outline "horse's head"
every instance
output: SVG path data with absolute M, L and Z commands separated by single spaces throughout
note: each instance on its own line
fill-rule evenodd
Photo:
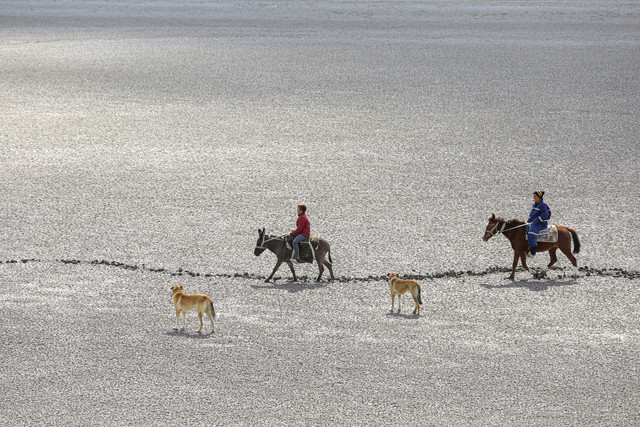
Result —
M 264 242 L 266 237 L 265 234 L 265 228 L 261 229 L 263 230 L 258 229 L 259 237 L 257 241 L 256 246 L 254 251 L 254 255 L 259 256 L 266 249 L 264 246 Z
M 488 224 L 484 232 L 483 241 L 488 241 L 492 237 L 497 234 L 501 232 L 504 227 L 505 221 L 503 218 L 497 217 L 493 213 L 492 216 L 488 218 Z

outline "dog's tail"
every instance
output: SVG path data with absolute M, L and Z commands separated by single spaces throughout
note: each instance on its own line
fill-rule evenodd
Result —
M 215 318 L 216 318 L 216 313 L 214 308 L 213 303 L 212 301 L 209 301 L 210 307 L 212 313 L 212 317 Z
M 329 247 L 328 254 L 328 259 L 330 264 L 333 265 L 333 260 L 331 256 L 331 251 Z
M 417 287 L 417 299 L 419 304 L 422 305 L 423 303 L 421 297 L 421 288 L 419 284 Z

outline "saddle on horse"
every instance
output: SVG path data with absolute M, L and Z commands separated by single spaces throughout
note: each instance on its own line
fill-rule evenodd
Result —
M 557 242 L 558 238 L 558 231 L 556 225 L 550 225 L 544 229 L 539 231 L 537 235 L 537 241 L 539 242 L 552 243 Z M 527 225 L 525 235 L 526 240 L 529 232 L 530 227 L 531 226 Z
M 313 263 L 315 256 L 315 250 L 317 249 L 318 245 L 319 238 L 315 237 L 306 238 L 299 243 L 300 260 L 304 262 Z M 284 239 L 288 249 L 293 250 L 293 246 L 292 244 L 295 236 L 287 235 Z

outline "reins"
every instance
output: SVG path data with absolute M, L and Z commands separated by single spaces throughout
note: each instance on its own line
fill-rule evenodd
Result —
M 497 222 L 490 232 L 492 236 L 512 230 L 528 225 L 530 224 L 526 223 L 522 224 L 506 229 L 505 228 L 507 221 L 505 220 L 502 221 L 502 226 L 500 230 L 494 231 L 497 229 L 499 222 Z
M 283 236 L 278 236 L 267 239 L 265 239 L 266 235 L 264 235 L 260 246 L 257 246 L 256 244 L 256 249 L 267 249 L 265 248 L 264 248 L 264 244 L 268 242 L 278 240 L 283 238 Z

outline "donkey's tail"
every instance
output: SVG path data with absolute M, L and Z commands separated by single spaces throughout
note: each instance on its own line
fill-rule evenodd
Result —
M 417 289 L 417 299 L 419 304 L 422 305 L 423 303 L 421 297 L 421 288 L 418 284 Z
M 576 254 L 580 252 L 581 244 L 577 233 L 574 229 L 567 227 L 572 236 L 574 248 L 572 253 Z

